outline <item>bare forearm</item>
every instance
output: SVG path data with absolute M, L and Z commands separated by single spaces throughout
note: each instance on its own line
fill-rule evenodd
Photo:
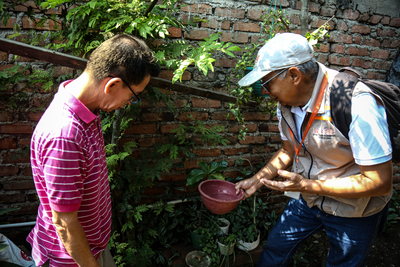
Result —
M 283 144 L 285 145 L 276 153 L 274 155 L 271 159 L 258 173 L 253 176 L 260 181 L 261 179 L 265 179 L 270 180 L 277 176 L 277 172 L 282 169 L 286 169 L 292 164 L 293 160 L 293 151 L 289 150 L 287 146 L 288 145 Z M 260 188 L 262 185 L 262 183 L 260 183 Z
M 53 220 L 57 231 L 67 251 L 70 255 L 76 262 L 79 266 L 84 267 L 98 267 L 100 266 L 97 261 L 94 257 L 90 249 L 86 236 L 82 227 L 78 220 L 61 218 L 56 216 L 57 219 Z
M 261 181 L 268 187 L 275 190 L 286 191 L 297 191 L 310 194 L 315 194 L 347 198 L 354 198 L 380 196 L 386 196 L 392 189 L 392 162 L 390 161 L 381 164 L 368 166 L 360 166 L 361 174 L 354 175 L 346 177 L 329 179 L 327 180 L 312 180 L 306 179 L 300 175 L 295 173 L 279 170 L 279 175 L 286 180 L 282 182 L 265 180 Z
M 316 194 L 339 197 L 348 198 L 355 198 L 366 197 L 381 196 L 386 195 L 390 192 L 392 183 L 393 182 L 389 181 L 385 184 L 378 184 L 373 180 L 361 174 L 347 177 L 335 179 L 323 180 L 309 180 L 305 189 L 304 192 L 309 193 Z

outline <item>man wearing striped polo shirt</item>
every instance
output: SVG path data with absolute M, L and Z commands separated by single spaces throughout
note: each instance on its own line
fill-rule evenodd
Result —
M 111 200 L 101 123 L 99 115 L 100 110 L 109 112 L 140 101 L 137 94 L 143 91 L 152 76 L 158 76 L 159 68 L 151 51 L 143 41 L 135 37 L 123 34 L 115 36 L 101 44 L 91 55 L 85 70 L 77 79 L 63 82 L 53 100 L 36 127 L 31 140 L 31 162 L 33 177 L 40 202 L 36 224 L 26 240 L 32 245 L 32 256 L 37 266 L 83 266 L 88 267 L 115 266 L 107 245 L 111 231 Z

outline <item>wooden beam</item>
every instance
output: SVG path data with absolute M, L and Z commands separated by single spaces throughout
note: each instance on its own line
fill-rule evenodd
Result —
M 86 66 L 87 60 L 82 58 L 46 49 L 34 46 L 11 40 L 0 38 L 0 51 L 1 51 L 38 60 L 82 70 L 84 70 Z M 177 82 L 173 84 L 170 80 L 168 80 L 156 77 L 152 77 L 148 85 L 160 88 L 208 98 L 228 102 L 236 102 L 236 97 L 231 96 L 228 94 L 223 93 L 187 85 Z M 248 102 L 248 106 L 254 106 L 255 102 Z
M 0 38 L 0 50 L 9 53 L 30 58 L 42 61 L 53 63 L 59 65 L 83 70 L 86 66 L 87 60 L 82 58 L 50 50 L 42 48 L 11 40 Z

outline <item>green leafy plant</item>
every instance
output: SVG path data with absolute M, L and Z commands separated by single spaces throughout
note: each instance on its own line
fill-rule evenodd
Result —
M 197 162 L 201 169 L 195 169 L 190 172 L 187 177 L 187 181 L 186 185 L 190 187 L 190 188 L 194 188 L 197 187 L 200 182 L 204 179 L 214 179 L 225 180 L 225 177 L 220 173 L 223 171 L 227 168 L 228 164 L 228 162 L 224 160 L 220 161 L 221 162 L 214 161 L 209 164 L 203 161 Z

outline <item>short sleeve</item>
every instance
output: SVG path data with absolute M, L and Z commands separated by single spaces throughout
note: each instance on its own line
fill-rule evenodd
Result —
M 63 138 L 57 138 L 47 141 L 42 153 L 42 158 L 44 174 L 46 186 L 46 192 L 52 209 L 59 212 L 72 212 L 78 210 L 81 204 L 84 187 L 83 185 L 84 162 L 84 154 L 81 147 L 71 140 Z
M 391 159 L 391 155 L 392 151 L 386 116 L 385 108 L 372 94 L 364 92 L 354 96 L 352 100 L 351 113 L 352 111 L 352 122 L 350 125 L 349 138 L 356 164 L 363 166 L 374 165 L 386 162 Z

